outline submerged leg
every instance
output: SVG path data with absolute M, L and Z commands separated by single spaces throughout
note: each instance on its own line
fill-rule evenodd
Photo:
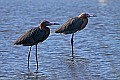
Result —
M 31 47 L 33 46 L 30 46 L 28 54 L 28 71 L 29 69 L 29 61 L 30 57 Z
M 37 68 L 37 72 L 38 70 L 38 62 L 37 51 L 37 43 L 36 45 L 36 58 Z
M 72 57 L 74 57 L 73 52 L 73 39 L 74 33 L 73 33 L 71 38 L 71 42 L 72 50 Z

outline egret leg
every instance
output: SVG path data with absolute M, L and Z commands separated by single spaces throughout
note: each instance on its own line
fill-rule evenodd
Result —
M 74 59 L 73 50 L 73 41 L 74 33 L 73 33 L 71 38 L 71 42 L 72 50 L 72 56 Z
M 36 58 L 37 68 L 37 72 L 38 70 L 38 62 L 37 51 L 37 43 L 36 45 Z
M 29 69 L 29 61 L 30 57 L 31 47 L 33 46 L 30 46 L 28 53 L 28 71 Z

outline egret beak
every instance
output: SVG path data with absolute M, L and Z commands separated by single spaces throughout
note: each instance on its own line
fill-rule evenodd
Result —
M 87 17 L 97 17 L 97 15 L 93 14 L 92 16 L 92 14 Z
M 54 22 L 50 22 L 50 25 L 61 25 L 58 23 Z

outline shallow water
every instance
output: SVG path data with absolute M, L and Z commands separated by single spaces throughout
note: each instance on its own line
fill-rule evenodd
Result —
M 43 0 L 0 0 L 0 80 L 120 80 L 120 13 L 119 15 L 120 9 L 119 0 Z M 35 72 L 36 68 L 35 57 L 35 46 L 32 47 L 32 49 L 30 61 L 30 72 L 28 72 L 27 67 L 27 57 L 28 47 L 20 46 L 15 46 L 13 45 L 13 41 L 17 38 L 24 32 L 28 29 L 38 26 L 41 21 L 45 19 L 55 22 L 59 22 L 61 24 L 63 23 L 70 18 L 74 17 L 78 15 L 83 12 L 93 13 L 97 15 L 97 17 L 95 18 L 90 18 L 88 24 L 85 29 L 81 31 L 76 33 L 74 37 L 74 54 L 75 58 L 73 60 L 71 56 L 71 52 L 70 39 L 71 35 L 55 34 L 54 31 L 58 26 L 54 26 L 50 27 L 51 29 L 51 34 L 47 40 L 41 44 L 38 45 L 39 69 L 37 75 Z

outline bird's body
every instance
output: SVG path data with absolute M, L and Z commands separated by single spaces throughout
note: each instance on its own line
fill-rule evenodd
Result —
M 90 15 L 86 13 L 83 13 L 78 16 L 68 20 L 67 22 L 63 23 L 63 25 L 56 29 L 55 32 L 56 33 L 70 34 L 72 34 L 71 42 L 72 48 L 72 57 L 73 55 L 73 39 L 74 33 L 83 29 L 84 29 L 88 22 L 88 17 L 96 17 L 94 15 Z
M 55 30 L 55 33 L 60 33 L 67 34 L 71 34 L 81 30 L 84 29 L 88 22 L 88 21 L 87 17 L 86 19 L 78 18 L 80 17 L 76 17 L 74 18 L 73 18 L 64 23 L 64 24 Z
M 56 23 L 52 23 L 44 20 L 44 21 L 41 22 L 39 26 L 29 30 L 19 37 L 14 43 L 14 45 L 20 45 L 27 46 L 31 46 L 29 51 L 28 54 L 28 71 L 29 69 L 29 62 L 31 47 L 34 45 L 36 45 L 36 55 L 37 69 L 38 71 L 38 66 L 37 51 L 37 44 L 40 42 L 42 42 L 47 39 L 50 33 L 50 29 L 47 27 L 45 26 L 58 25 L 60 24 Z
M 34 28 L 26 32 L 21 36 L 18 38 L 14 44 L 26 46 L 30 46 L 38 44 L 40 42 L 44 42 L 42 41 L 46 40 L 50 33 L 50 29 L 47 27 L 44 28 L 46 29 L 40 29 L 39 27 L 35 27 L 37 28 Z

